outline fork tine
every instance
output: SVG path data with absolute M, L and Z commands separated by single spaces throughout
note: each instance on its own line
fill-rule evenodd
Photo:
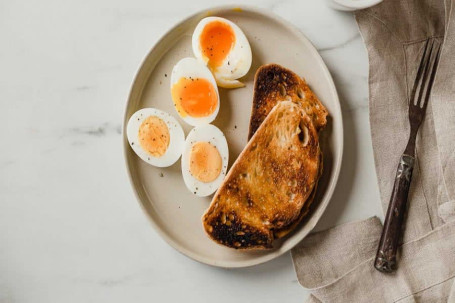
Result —
M 434 41 L 433 39 L 430 47 L 430 51 L 426 59 L 425 60 L 424 73 L 422 81 L 420 85 L 420 90 L 416 101 L 413 99 L 412 101 L 414 106 L 420 107 L 421 101 L 424 95 L 425 83 L 427 81 L 429 72 L 430 70 L 430 65 L 433 52 L 434 45 Z M 416 86 L 418 85 L 416 82 Z
M 416 91 L 421 78 L 422 78 L 423 67 L 425 62 L 426 55 L 429 45 L 429 39 L 427 39 L 425 46 L 423 55 L 422 55 L 421 59 L 417 73 L 416 77 L 411 93 L 410 100 L 409 102 L 413 104 L 414 103 Z
M 439 43 L 437 52 L 433 63 L 432 70 L 428 84 L 426 94 L 422 108 L 425 110 L 428 104 L 430 97 L 433 84 L 437 70 L 439 61 L 439 58 L 441 50 L 441 46 Z

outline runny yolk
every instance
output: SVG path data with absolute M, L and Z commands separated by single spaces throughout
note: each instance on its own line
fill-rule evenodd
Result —
M 213 69 L 221 65 L 235 43 L 235 35 L 233 30 L 231 26 L 225 22 L 219 21 L 213 21 L 205 25 L 200 36 L 200 47 L 202 51 L 204 56 L 208 62 L 209 67 Z
M 218 97 L 214 85 L 206 79 L 200 78 L 188 78 L 182 77 L 172 86 L 171 93 L 173 101 L 180 116 L 185 117 L 188 115 L 192 117 L 206 117 L 213 113 L 217 107 L 218 103 Z
M 222 165 L 222 161 L 221 156 L 217 148 L 208 142 L 201 141 L 194 144 L 191 149 L 190 158 L 190 165 L 189 167 L 191 175 L 201 182 L 208 183 L 214 181 L 220 174 Z
M 170 138 L 169 130 L 165 122 L 161 118 L 154 116 L 150 116 L 144 120 L 140 126 L 138 136 L 139 142 L 143 150 L 155 157 L 159 157 L 163 156 L 169 146 Z

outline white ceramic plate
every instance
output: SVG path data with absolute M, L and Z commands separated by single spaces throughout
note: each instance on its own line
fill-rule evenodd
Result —
M 296 28 L 284 20 L 261 9 L 246 7 L 219 7 L 203 11 L 189 17 L 172 28 L 160 39 L 147 56 L 138 72 L 131 90 L 124 117 L 123 146 L 129 176 L 137 198 L 156 229 L 168 243 L 182 253 L 200 262 L 221 267 L 243 267 L 262 263 L 277 257 L 289 250 L 305 237 L 314 227 L 328 204 L 337 180 L 341 163 L 343 138 L 342 119 L 338 96 L 329 71 L 317 51 L 305 36 Z M 125 131 L 128 119 L 136 111 L 145 107 L 153 107 L 166 111 L 178 119 L 187 134 L 191 128 L 180 119 L 175 111 L 170 93 L 170 75 L 174 64 L 183 57 L 192 56 L 191 39 L 192 33 L 199 20 L 209 15 L 224 17 L 236 23 L 244 31 L 251 45 L 253 56 L 251 71 L 241 80 L 246 83 L 246 87 L 232 90 L 220 89 L 221 107 L 214 124 L 224 132 L 230 149 L 230 166 L 247 143 L 247 135 L 252 103 L 253 85 L 254 74 L 258 67 L 267 63 L 277 63 L 289 68 L 304 77 L 329 111 L 330 117 L 328 125 L 321 135 L 321 145 L 324 155 L 324 172 L 319 184 L 316 200 L 310 216 L 288 236 L 274 243 L 274 248 L 266 251 L 248 252 L 234 250 L 214 243 L 206 235 L 202 227 L 201 216 L 208 207 L 212 197 L 201 198 L 194 195 L 186 189 L 180 169 L 180 160 L 169 168 L 158 168 L 150 166 L 137 157 L 128 144 Z

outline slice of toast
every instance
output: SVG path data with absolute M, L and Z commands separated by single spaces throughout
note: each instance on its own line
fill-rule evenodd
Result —
M 277 64 L 269 64 L 259 67 L 255 75 L 253 102 L 250 123 L 249 134 L 248 138 L 250 139 L 273 108 L 277 103 L 283 100 L 290 100 L 301 104 L 308 116 L 310 116 L 317 131 L 321 130 L 325 126 L 327 122 L 326 118 L 328 114 L 327 110 L 322 104 L 314 93 L 310 89 L 305 80 L 290 70 L 283 67 Z
M 305 81 L 293 72 L 277 64 L 268 64 L 260 67 L 255 74 L 254 92 L 252 110 L 250 121 L 249 138 L 252 137 L 262 122 L 274 106 L 279 102 L 283 100 L 289 100 L 301 104 L 306 112 L 311 118 L 318 132 L 324 128 L 327 122 L 327 110 L 311 90 Z M 313 191 L 303 207 L 299 216 L 292 224 L 283 228 L 274 231 L 275 238 L 279 238 L 283 237 L 292 231 L 303 219 L 307 215 L 314 200 L 318 181 L 316 182 Z M 319 173 L 318 180 L 322 173 L 323 169 L 322 152 L 321 154 Z
M 294 223 L 300 216 L 311 196 L 319 175 L 320 163 L 320 151 L 317 131 L 311 119 L 299 104 L 289 101 L 284 101 L 277 104 L 263 122 L 233 165 L 214 197 L 209 208 L 202 218 L 204 228 L 210 238 L 219 243 L 236 249 L 260 249 L 271 248 L 275 235 L 275 231 L 284 231 Z

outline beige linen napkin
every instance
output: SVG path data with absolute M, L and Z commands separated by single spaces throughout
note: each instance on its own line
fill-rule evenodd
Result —
M 445 222 L 455 219 L 455 104 L 455 78 L 453 75 L 455 71 L 455 32 L 454 3 L 450 0 L 446 1 L 446 32 L 447 32 L 441 59 L 440 66 L 435 83 L 431 102 L 434 120 L 434 124 L 439 154 L 439 166 L 438 211 L 440 218 Z
M 378 240 L 381 234 L 382 226 L 378 218 L 374 217 L 360 222 L 347 223 L 327 231 L 315 233 L 309 236 L 292 251 L 293 258 L 298 280 L 302 286 L 311 290 L 312 294 L 307 302 L 446 302 L 454 281 L 455 265 L 455 221 L 445 224 L 420 238 L 406 243 L 402 247 L 402 254 L 397 272 L 393 274 L 385 274 L 377 271 L 373 266 Z
M 452 0 L 391 0 L 386 0 L 379 5 L 356 13 L 357 21 L 369 55 L 369 98 L 370 120 L 376 170 L 384 213 L 388 205 L 399 158 L 405 147 L 409 135 L 408 108 L 407 100 L 414 81 L 419 61 L 426 38 L 433 37 L 444 42 L 436 82 L 424 122 L 419 131 L 416 151 L 417 159 L 409 195 L 409 209 L 398 271 L 393 274 L 384 274 L 374 270 L 373 263 L 382 227 L 377 218 L 351 223 L 309 236 L 291 252 L 299 281 L 303 286 L 312 290 L 311 302 L 446 302 L 455 298 L 455 294 L 450 295 L 455 275 L 455 174 L 455 20 Z

